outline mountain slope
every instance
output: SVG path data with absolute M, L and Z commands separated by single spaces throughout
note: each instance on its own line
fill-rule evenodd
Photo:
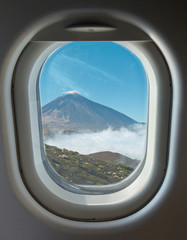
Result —
M 119 112 L 103 105 L 93 102 L 82 96 L 76 93 L 68 94 L 57 98 L 52 101 L 46 105 L 42 109 L 42 114 L 43 124 L 44 128 L 52 128 L 58 130 L 62 130 L 68 132 L 75 132 L 83 130 L 99 131 L 110 127 L 114 129 L 118 129 L 122 127 L 128 128 L 132 124 L 136 123 L 134 120 Z
M 104 160 L 98 160 L 88 155 L 78 154 L 80 153 L 72 151 L 65 149 L 60 149 L 54 146 L 50 146 L 46 144 L 45 147 L 46 155 L 47 159 L 50 163 L 54 170 L 63 178 L 67 181 L 71 183 L 77 184 L 96 185 L 103 185 L 115 183 L 120 181 L 124 179 L 132 173 L 134 169 L 126 165 L 113 162 L 108 162 Z

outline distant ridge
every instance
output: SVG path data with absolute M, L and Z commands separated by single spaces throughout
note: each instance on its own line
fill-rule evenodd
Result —
M 101 160 L 103 161 L 115 163 L 119 163 L 124 164 L 132 168 L 133 169 L 135 169 L 138 165 L 140 162 L 139 160 L 133 159 L 132 159 L 121 154 L 108 151 L 102 151 L 104 152 L 99 152 L 87 155 L 91 157 L 92 157 L 97 160 Z
M 106 129 L 110 127 L 113 129 L 118 129 L 122 127 L 128 128 L 136 122 L 136 121 L 121 113 L 113 109 L 87 99 L 79 94 L 76 92 L 59 97 L 42 107 L 42 118 L 44 129 L 57 131 L 61 130 L 65 132 L 76 132 L 88 130 L 89 131 L 100 131 Z

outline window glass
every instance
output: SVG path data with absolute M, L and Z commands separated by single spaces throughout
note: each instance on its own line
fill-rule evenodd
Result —
M 113 42 L 73 42 L 65 44 L 50 55 L 44 64 L 41 71 L 39 79 L 39 91 L 41 106 L 41 115 L 42 135 L 41 137 L 45 151 L 45 158 L 59 177 L 72 184 L 85 185 L 102 185 L 113 184 L 121 181 L 130 175 L 137 167 L 144 158 L 146 150 L 146 142 L 148 98 L 148 83 L 146 74 L 142 64 L 136 55 L 120 44 Z

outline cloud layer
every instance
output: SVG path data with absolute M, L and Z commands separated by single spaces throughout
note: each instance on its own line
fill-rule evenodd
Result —
M 61 148 L 67 148 L 65 149 L 76 151 L 82 154 L 88 154 L 97 152 L 106 151 L 116 152 L 124 155 L 134 159 L 142 160 L 144 156 L 145 152 L 146 138 L 146 126 L 142 124 L 136 124 L 129 130 L 123 127 L 119 130 L 112 130 L 111 128 L 98 132 L 88 132 L 80 133 L 66 134 L 62 132 L 57 134 L 54 138 L 48 139 L 46 142 L 47 144 Z

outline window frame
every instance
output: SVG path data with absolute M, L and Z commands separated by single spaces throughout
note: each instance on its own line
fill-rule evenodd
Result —
M 42 159 L 40 136 L 40 129 L 38 121 L 38 109 L 40 105 L 36 91 L 36 87 L 40 70 L 47 57 L 57 48 L 62 46 L 63 42 L 34 41 L 30 42 L 22 53 L 16 67 L 13 83 L 13 98 L 15 102 L 15 120 L 16 124 L 20 157 L 20 168 L 23 180 L 29 191 L 34 198 L 50 211 L 60 216 L 71 219 L 87 221 L 101 221 L 110 220 L 123 217 L 133 213 L 145 205 L 156 193 L 165 175 L 167 160 L 167 140 L 169 131 L 168 127 L 170 111 L 170 105 L 171 89 L 169 72 L 162 56 L 154 43 L 148 39 L 143 41 L 132 41 L 120 43 L 136 54 L 143 64 L 150 80 L 149 85 L 148 127 L 147 134 L 147 152 L 145 158 L 135 172 L 129 176 L 126 180 L 116 184 L 112 184 L 113 189 L 111 193 L 111 186 L 102 186 L 104 194 L 100 190 L 99 194 L 86 194 L 87 189 L 82 189 L 82 192 L 75 187 L 72 192 L 62 188 L 51 179 L 43 166 Z M 92 191 L 98 192 L 94 185 Z M 109 189 L 108 193 L 106 189 Z

